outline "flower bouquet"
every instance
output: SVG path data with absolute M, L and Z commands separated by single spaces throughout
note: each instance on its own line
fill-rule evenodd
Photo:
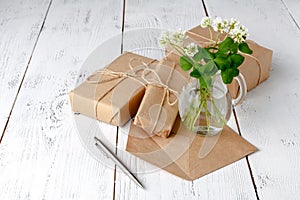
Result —
M 199 46 L 195 41 L 191 41 L 182 31 L 173 32 L 167 31 L 162 34 L 159 40 L 160 44 L 165 47 L 171 46 L 180 56 L 180 66 L 184 71 L 188 71 L 193 81 L 184 88 L 179 97 L 179 112 L 184 125 L 191 131 L 207 135 L 214 135 L 220 133 L 230 116 L 232 101 L 225 84 L 230 84 L 235 77 L 240 84 L 241 88 L 240 95 L 233 103 L 235 105 L 241 101 L 245 95 L 247 89 L 243 78 L 239 71 L 238 67 L 243 63 L 245 57 L 241 54 L 252 54 L 252 51 L 245 41 L 248 36 L 248 32 L 245 26 L 241 25 L 237 20 L 232 18 L 229 20 L 218 17 L 214 19 L 206 17 L 201 20 L 201 27 L 209 29 L 210 37 L 205 44 Z M 217 36 L 214 39 L 213 34 Z

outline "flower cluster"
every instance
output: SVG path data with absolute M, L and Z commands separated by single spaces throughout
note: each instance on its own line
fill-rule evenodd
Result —
M 184 48 L 184 51 L 186 55 L 192 57 L 197 53 L 198 53 L 199 49 L 198 51 L 198 45 L 194 43 L 190 43 L 187 47 Z
M 233 18 L 229 19 L 231 20 L 225 19 L 223 19 L 219 17 L 217 17 L 214 19 L 213 19 L 209 17 L 204 17 L 201 22 L 201 27 L 204 28 L 211 28 L 215 31 L 221 33 L 227 33 L 235 42 L 240 43 L 244 42 L 248 36 L 248 31 L 246 27 L 242 25 L 239 24 L 241 23 L 237 20 Z
M 162 47 L 167 47 L 165 46 L 171 45 L 182 46 L 183 44 L 183 42 L 186 37 L 185 32 L 179 30 L 176 32 L 166 31 L 162 33 L 162 34 L 159 39 L 159 42 Z
M 198 52 L 198 45 L 194 43 L 191 43 L 185 47 L 183 44 L 184 39 L 186 39 L 186 36 L 184 32 L 180 30 L 176 31 L 177 32 L 166 31 L 162 33 L 159 39 L 159 42 L 162 47 L 172 46 L 183 53 L 184 53 L 189 56 L 192 57 Z

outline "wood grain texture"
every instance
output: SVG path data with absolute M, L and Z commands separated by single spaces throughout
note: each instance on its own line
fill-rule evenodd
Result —
M 122 159 L 137 175 L 146 188 L 145 190 L 141 190 L 126 176 L 120 172 L 117 173 L 116 186 L 115 194 L 117 199 L 256 199 L 255 194 L 247 164 L 245 159 L 239 161 L 195 181 L 185 181 L 173 175 L 156 168 L 137 158 L 124 152 L 127 140 L 129 125 L 120 129 L 118 139 L 119 155 Z M 150 27 L 155 28 L 171 29 L 176 30 L 180 28 L 186 30 L 199 24 L 201 19 L 204 15 L 204 11 L 201 2 L 189 1 L 181 2 L 183 1 L 135 1 L 131 0 L 126 2 L 125 23 L 125 32 L 131 30 L 138 28 L 146 28 Z M 130 43 L 138 42 L 141 48 L 147 45 L 157 46 L 150 42 L 156 42 L 155 40 L 151 41 L 151 34 L 145 34 L 145 38 L 140 44 L 138 38 L 134 41 L 129 38 L 124 37 L 124 50 L 131 47 Z M 233 117 L 230 122 L 231 127 L 236 128 Z M 147 54 L 146 49 L 143 53 Z
M 22 86 L 0 147 L 0 199 L 113 199 L 114 170 L 106 167 L 92 158 L 83 147 L 78 137 L 69 102 L 68 92 L 75 87 L 78 77 L 85 77 L 89 74 L 80 68 L 83 62 L 94 48 L 103 41 L 115 34 L 121 33 L 122 15 L 122 2 L 104 1 L 73 1 L 53 0 L 44 28 L 41 34 L 31 60 L 24 82 Z M 19 62 L 13 54 L 9 54 L 10 63 Z M 23 34 L 27 37 L 30 32 L 31 25 L 25 24 L 30 30 L 23 32 L 16 33 Z M 9 45 L 10 39 L 1 39 L 2 44 Z M 10 74 L 5 72 L 5 76 L 13 77 L 14 69 Z M 108 127 L 106 131 L 114 131 L 117 129 Z M 14 46 L 14 51 L 19 52 L 18 46 Z M 17 27 L 15 23 L 7 26 Z M 32 2 L 24 1 L 30 6 Z M 10 7 L 0 7 L 5 10 Z M 19 17 L 27 16 L 24 14 Z
M 141 28 L 148 27 L 155 28 L 162 28 L 176 30 L 180 29 L 187 30 L 199 24 L 202 16 L 204 16 L 204 12 L 200 1 L 197 2 L 193 1 L 185 1 L 183 4 L 181 1 L 171 0 L 167 0 L 163 1 L 155 0 L 151 1 L 147 0 L 127 0 L 125 10 L 126 8 L 125 17 L 125 31 L 136 28 Z
M 1 93 L 0 98 L 0 139 L 2 134 L 8 118 L 9 118 L 12 107 L 28 64 L 42 25 L 50 2 L 50 0 L 38 1 L 40 0 L 13 0 L 11 1 L 0 1 L 0 35 L 1 39 L 0 44 L 0 89 Z
M 273 50 L 274 54 L 271 75 L 269 79 L 248 94 L 246 100 L 237 110 L 239 122 L 243 136 L 258 147 L 261 150 L 255 154 L 250 156 L 249 159 L 260 199 L 298 199 L 300 194 L 300 180 L 298 175 L 300 168 L 299 155 L 300 149 L 299 124 L 300 114 L 299 116 L 300 105 L 299 100 L 300 92 L 299 83 L 300 69 L 297 65 L 299 58 L 300 46 L 294 44 L 300 44 L 300 32 L 293 18 L 297 19 L 289 9 L 296 11 L 300 10 L 300 4 L 290 1 L 287 8 L 280 0 L 274 1 L 260 0 L 244 1 L 215 1 L 206 1 L 208 10 L 211 15 L 231 16 L 233 15 L 248 27 L 252 39 Z

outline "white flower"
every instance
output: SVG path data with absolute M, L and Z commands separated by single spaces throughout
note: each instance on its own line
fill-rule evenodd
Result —
M 236 19 L 235 18 L 231 18 L 229 22 L 229 27 L 232 31 L 236 26 L 238 26 L 240 22 Z
M 228 32 L 229 28 L 229 23 L 228 19 L 224 18 L 226 19 L 223 19 L 223 28 L 224 32 Z
M 224 22 L 225 21 L 221 19 L 223 18 L 217 17 L 213 20 L 212 26 L 214 30 L 214 31 L 222 33 L 225 31 L 226 27 Z M 227 21 L 226 19 L 226 22 L 228 25 Z
M 186 36 L 185 37 L 185 32 L 181 31 L 183 30 L 178 30 L 178 31 L 174 33 L 171 39 L 172 43 L 177 45 L 180 46 L 183 44 L 183 40 L 184 40 Z
M 162 47 L 165 47 L 169 45 L 174 45 L 181 46 L 183 45 L 183 41 L 185 38 L 186 37 L 184 32 L 180 30 L 176 31 L 178 32 L 174 32 L 168 31 L 162 32 L 161 36 L 160 34 L 159 42 Z
M 193 57 L 197 52 L 198 54 L 198 46 L 194 43 L 190 43 L 184 50 L 184 51 L 187 56 Z
M 162 32 L 159 38 L 159 42 L 162 47 L 165 47 L 169 45 L 171 41 L 170 42 L 170 38 L 171 32 L 169 31 L 166 31 Z
M 202 18 L 200 25 L 202 28 L 211 27 L 212 25 L 212 19 L 209 17 L 206 17 Z
M 244 42 L 248 36 L 248 31 L 246 27 L 244 26 L 236 26 L 231 32 L 230 34 L 234 41 L 240 43 Z

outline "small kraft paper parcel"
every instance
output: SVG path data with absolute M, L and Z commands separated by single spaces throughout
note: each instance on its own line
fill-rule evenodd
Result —
M 106 67 L 97 71 L 93 74 L 85 81 L 69 93 L 73 111 L 110 124 L 120 126 L 124 125 L 137 111 L 145 91 L 146 84 L 141 76 L 145 69 L 146 68 L 151 66 L 151 64 L 157 62 L 156 60 L 132 53 L 126 52 L 121 55 Z M 143 76 L 147 78 L 147 74 Z

